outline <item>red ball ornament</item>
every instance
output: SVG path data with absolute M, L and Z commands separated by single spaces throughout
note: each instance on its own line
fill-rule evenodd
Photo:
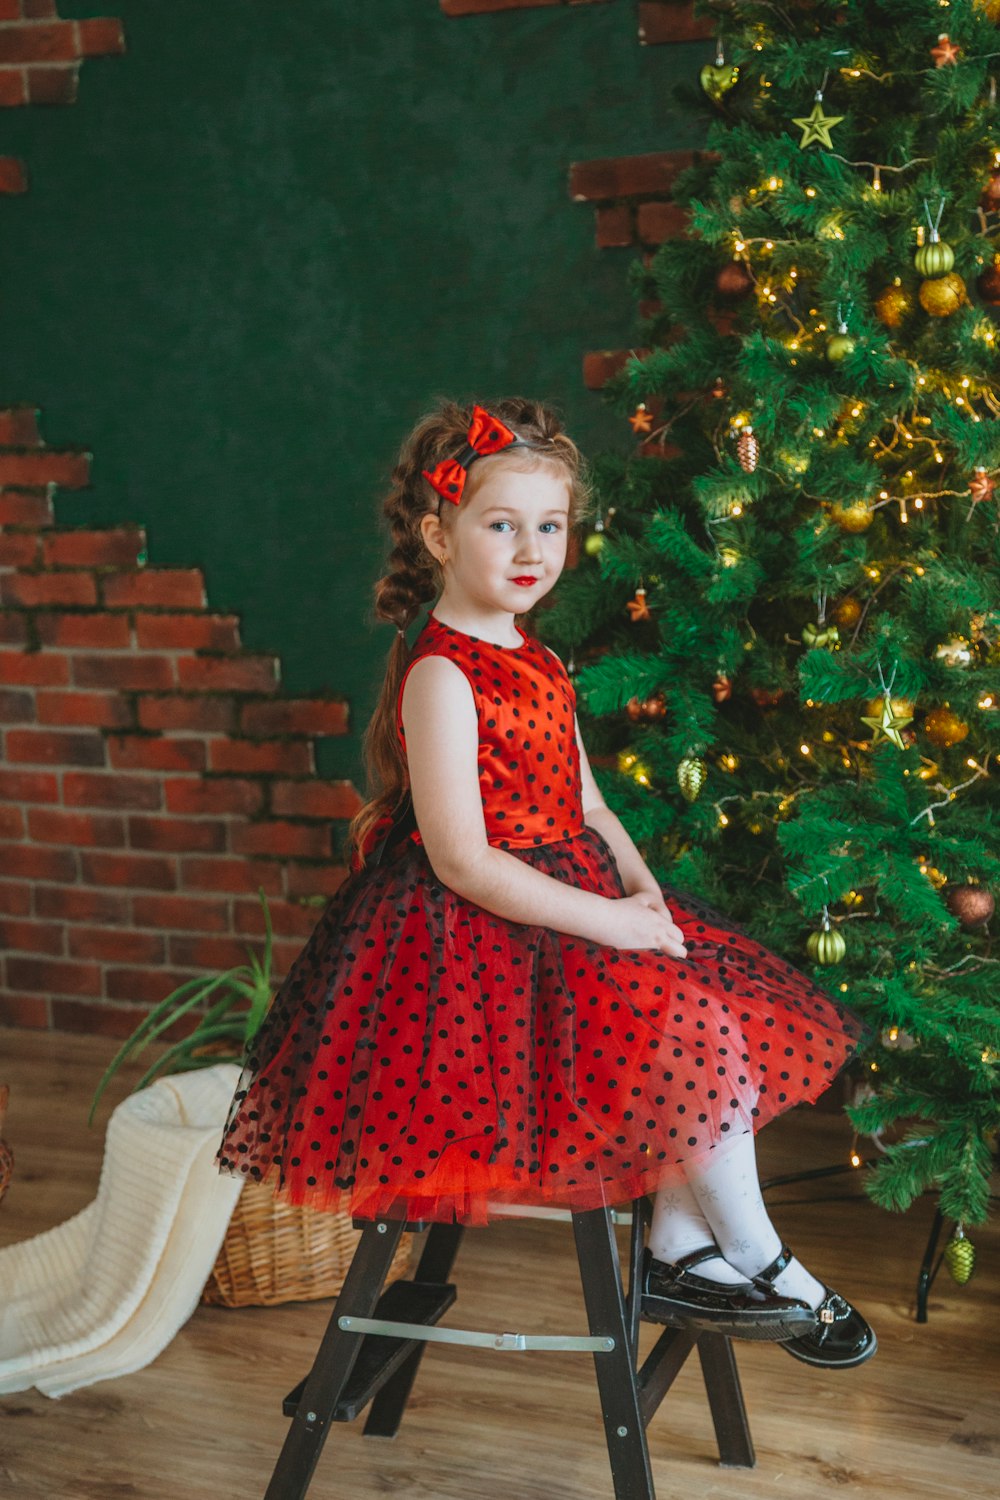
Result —
M 715 278 L 716 289 L 722 296 L 735 299 L 745 296 L 750 292 L 753 286 L 753 278 L 744 263 L 739 261 L 731 261 L 721 268 Z
M 992 305 L 1000 304 L 1000 264 L 995 260 L 993 265 L 985 269 L 978 278 L 976 284 L 978 293 L 983 302 Z
M 981 199 L 984 207 L 990 208 L 1000 203 L 1000 168 L 995 167 L 982 192 Z

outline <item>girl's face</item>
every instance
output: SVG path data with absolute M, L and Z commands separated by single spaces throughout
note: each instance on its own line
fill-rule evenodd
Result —
M 502 461 L 492 464 L 486 458 L 481 474 L 471 471 L 465 497 L 446 527 L 434 516 L 423 517 L 424 539 L 438 558 L 446 554 L 442 600 L 471 614 L 525 613 L 552 589 L 564 566 L 567 548 L 570 493 L 568 477 L 556 466 L 542 462 L 527 472 Z

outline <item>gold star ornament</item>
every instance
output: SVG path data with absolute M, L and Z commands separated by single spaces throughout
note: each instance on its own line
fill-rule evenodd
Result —
M 873 747 L 878 741 L 881 735 L 890 740 L 900 750 L 906 749 L 900 730 L 912 722 L 912 714 L 901 713 L 887 695 L 882 701 L 880 713 L 872 716 L 862 716 L 862 722 L 871 727 Z
M 816 141 L 828 149 L 833 149 L 830 134 L 831 129 L 845 118 L 828 116 L 823 113 L 822 94 L 818 92 L 810 115 L 806 117 L 793 117 L 793 123 L 801 128 L 803 133 L 799 145 L 800 149 L 804 149 Z

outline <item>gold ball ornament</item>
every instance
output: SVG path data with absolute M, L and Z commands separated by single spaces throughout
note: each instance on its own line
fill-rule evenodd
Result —
M 868 529 L 874 518 L 874 513 L 864 501 L 834 501 L 830 507 L 830 515 L 834 522 L 844 531 L 851 533 L 859 533 Z
M 808 955 L 814 962 L 823 965 L 832 965 L 840 962 L 846 954 L 846 942 L 840 931 L 833 928 L 828 916 L 824 916 L 822 928 L 809 934 L 806 945 Z
M 834 617 L 838 625 L 846 629 L 851 628 L 856 625 L 862 614 L 862 606 L 857 599 L 849 596 L 838 602 L 833 611 Z
M 683 796 L 690 803 L 696 800 L 705 782 L 707 775 L 707 766 L 702 758 L 695 756 L 685 756 L 679 763 L 677 769 L 677 781 Z
M 945 901 L 949 911 L 957 918 L 964 929 L 971 931 L 988 923 L 995 913 L 995 900 L 988 887 L 972 883 L 951 887 L 946 893 Z
M 934 279 L 929 279 L 922 282 L 918 292 L 918 297 L 921 305 L 932 317 L 947 317 L 957 311 L 967 300 L 967 292 L 964 280 L 956 273 L 952 272 Z
M 900 697 L 892 697 L 889 701 L 893 715 L 901 717 L 912 718 L 914 711 L 914 702 Z M 884 697 L 880 695 L 866 702 L 865 708 L 867 714 L 874 716 L 881 712 L 884 701 Z
M 972 1241 L 968 1239 L 961 1225 L 957 1225 L 953 1234 L 942 1252 L 942 1259 L 954 1281 L 960 1286 L 966 1285 L 972 1277 L 975 1267 L 975 1248 Z
M 913 310 L 913 298 L 900 284 L 893 284 L 883 290 L 876 299 L 874 305 L 875 314 L 886 327 L 895 328 L 900 326 Z
M 923 722 L 923 732 L 932 743 L 941 748 L 948 748 L 964 740 L 969 732 L 969 725 L 960 719 L 946 703 L 929 711 Z
M 584 540 L 584 550 L 589 555 L 595 557 L 600 553 L 604 546 L 606 538 L 602 532 L 590 532 Z

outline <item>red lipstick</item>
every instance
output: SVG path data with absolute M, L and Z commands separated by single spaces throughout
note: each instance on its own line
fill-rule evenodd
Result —
M 537 582 L 537 578 L 532 575 L 523 575 L 510 580 L 514 583 L 523 586 L 529 586 Z

